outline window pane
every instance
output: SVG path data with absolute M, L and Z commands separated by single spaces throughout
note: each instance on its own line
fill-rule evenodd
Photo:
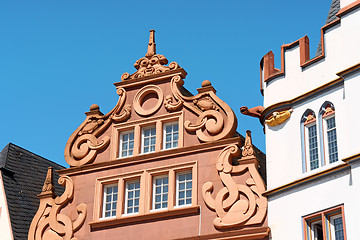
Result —
M 344 240 L 344 236 L 343 227 L 342 217 L 338 217 L 340 218 L 335 218 L 333 223 L 334 225 L 335 236 L 335 240 Z
M 174 123 L 170 124 L 166 124 L 164 128 L 164 148 L 167 149 L 174 148 L 178 146 L 178 123 Z
M 177 176 L 177 190 L 176 188 L 177 194 L 177 204 L 178 206 L 185 205 L 190 205 L 192 201 L 191 202 L 192 196 L 192 174 L 191 172 L 189 173 L 178 173 Z
M 103 207 L 103 211 L 102 215 L 104 218 L 117 216 L 116 215 L 117 197 L 118 188 L 117 185 L 108 185 L 104 186 Z
M 336 117 L 333 117 L 326 120 L 327 126 L 327 134 L 328 146 L 329 162 L 332 163 L 338 161 L 337 139 L 336 133 L 335 118 Z
M 121 137 L 120 135 L 121 142 L 120 147 L 121 157 L 132 156 L 133 152 L 134 144 L 134 131 L 126 133 L 121 133 Z
M 156 130 L 155 125 L 154 127 L 146 129 L 143 130 L 142 141 L 143 146 L 142 147 L 142 152 L 145 153 L 153 152 L 155 151 L 156 137 Z
M 308 127 L 308 131 L 309 149 L 309 154 L 310 168 L 311 170 L 315 169 L 319 167 L 318 151 L 317 134 L 316 125 L 312 125 L 314 126 Z
M 137 181 L 128 182 L 126 183 L 125 206 L 125 214 L 130 214 L 139 212 L 138 211 L 140 194 L 140 180 L 135 180 Z
M 154 187 L 153 185 L 153 209 L 158 209 L 165 208 L 167 207 L 168 195 L 168 176 L 162 176 L 154 178 L 153 183 Z

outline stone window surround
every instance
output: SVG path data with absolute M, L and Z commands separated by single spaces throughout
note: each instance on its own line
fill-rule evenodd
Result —
M 89 224 L 92 225 L 99 225 L 103 226 L 107 224 L 112 225 L 126 224 L 139 221 L 139 219 L 149 218 L 149 219 L 171 215 L 171 216 L 180 215 L 187 213 L 194 213 L 198 211 L 197 198 L 198 191 L 197 186 L 197 162 L 193 161 L 174 165 L 171 165 L 155 168 L 110 176 L 109 176 L 96 179 L 96 187 L 94 197 L 94 221 Z M 192 171 L 192 204 L 184 206 L 176 206 L 176 174 L 179 172 L 188 172 Z M 168 175 L 169 179 L 168 200 L 168 207 L 165 209 L 154 210 L 152 207 L 153 178 L 162 175 Z M 135 214 L 127 215 L 124 213 L 125 187 L 127 181 L 131 181 L 136 179 L 140 179 L 140 196 L 139 213 Z M 118 183 L 118 199 L 115 218 L 102 218 L 103 198 L 103 190 L 106 185 Z
M 322 105 L 318 113 L 318 119 L 316 116 L 317 114 L 313 111 L 309 109 L 305 111 L 302 117 L 301 122 L 301 133 L 302 153 L 303 151 L 302 158 L 302 173 L 307 174 L 311 172 L 315 172 L 320 171 L 320 169 L 328 168 L 331 166 L 342 164 L 339 160 L 339 155 L 338 156 L 338 160 L 331 163 L 330 162 L 328 149 L 327 132 L 326 126 L 327 126 L 326 120 L 334 117 L 336 122 L 334 105 L 330 101 L 325 101 Z M 308 133 L 307 128 L 312 126 L 316 123 L 317 134 L 319 167 L 310 171 L 310 164 L 308 136 L 307 135 Z M 312 112 L 314 118 L 309 122 L 306 121 L 306 117 L 309 112 Z M 329 113 L 325 111 L 326 107 L 330 105 L 332 109 Z M 337 153 L 339 154 L 339 149 Z
M 137 120 L 131 122 L 127 122 L 114 125 L 112 130 L 111 149 L 111 157 L 114 161 L 116 159 L 120 159 L 123 157 L 119 157 L 120 147 L 120 136 L 121 132 L 134 131 L 134 147 L 132 156 L 136 156 L 144 154 L 152 154 L 150 153 L 142 153 L 141 145 L 142 139 L 142 129 L 151 126 L 156 125 L 156 137 L 155 152 L 170 150 L 171 149 L 163 149 L 163 126 L 168 123 L 174 122 L 178 122 L 179 131 L 178 148 L 183 147 L 184 124 L 183 123 L 183 112 L 177 112 L 164 115 L 154 117 L 150 117 L 145 119 Z
M 332 224 L 334 217 L 341 216 L 343 225 L 344 240 L 346 240 L 346 230 L 345 225 L 344 208 L 343 204 L 339 206 L 335 207 L 314 213 L 314 214 L 303 216 L 303 232 L 304 240 L 309 240 L 313 239 L 313 225 L 316 223 L 321 223 L 323 232 L 323 235 L 324 239 L 328 239 L 331 236 L 333 237 L 330 239 L 335 239 L 335 236 L 332 236 L 332 234 L 334 234 L 333 226 Z

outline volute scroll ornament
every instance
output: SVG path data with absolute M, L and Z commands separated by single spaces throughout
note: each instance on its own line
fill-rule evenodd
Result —
M 204 201 L 208 208 L 216 212 L 217 216 L 214 220 L 214 226 L 221 229 L 222 228 L 244 226 L 255 224 L 260 224 L 265 220 L 267 209 L 267 199 L 261 195 L 265 190 L 265 186 L 260 175 L 257 170 L 257 161 L 253 154 L 252 159 L 246 158 L 246 161 L 239 160 L 239 165 L 232 165 L 233 158 L 237 158 L 241 155 L 239 147 L 236 145 L 229 145 L 221 151 L 218 157 L 216 165 L 220 178 L 224 186 L 216 195 L 214 199 L 211 194 L 214 190 L 214 184 L 211 182 L 206 182 L 202 188 L 202 194 Z M 236 183 L 231 174 L 249 175 L 248 179 L 243 183 Z
M 90 107 L 90 111 L 86 113 L 86 119 L 70 137 L 66 145 L 64 154 L 66 162 L 71 166 L 81 166 L 92 162 L 95 158 L 99 151 L 108 147 L 110 142 L 110 137 L 106 136 L 100 138 L 100 135 L 107 130 L 112 122 L 120 122 L 125 121 L 130 118 L 131 110 L 131 105 L 125 104 L 126 98 L 126 91 L 121 87 L 117 89 L 117 94 L 119 95 L 119 99 L 116 105 L 108 114 L 104 115 L 101 113 L 98 105 L 94 104 Z
M 72 180 L 67 176 L 60 177 L 58 181 L 65 189 L 64 193 L 60 196 L 56 197 L 53 185 L 53 169 L 49 167 L 42 192 L 38 196 L 40 200 L 40 205 L 31 223 L 28 235 L 28 240 L 78 240 L 73 234 L 80 229 L 84 223 L 87 213 L 87 205 L 83 203 L 76 206 L 78 216 L 75 220 L 71 220 L 70 217 L 64 214 L 60 213 L 61 209 L 65 207 L 73 198 L 74 189 Z
M 184 124 L 185 129 L 189 132 L 195 132 L 200 141 L 206 142 L 220 140 L 234 135 L 236 130 L 237 124 L 236 116 L 230 107 L 224 102 L 216 96 L 215 91 L 208 80 L 204 81 L 201 88 L 197 90 L 200 92 L 195 96 L 185 96 L 181 93 L 180 89 L 184 83 L 184 82 L 179 75 L 172 77 L 171 84 L 172 95 L 165 96 L 165 107 L 169 112 L 178 110 L 183 106 L 190 110 L 199 117 L 194 124 L 189 121 L 185 121 Z

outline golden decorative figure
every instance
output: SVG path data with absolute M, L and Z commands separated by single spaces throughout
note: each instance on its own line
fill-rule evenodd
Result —
M 275 126 L 280 124 L 286 121 L 290 116 L 293 111 L 293 109 L 288 110 L 279 112 L 273 112 L 271 116 L 267 119 L 266 118 L 265 123 L 269 126 Z

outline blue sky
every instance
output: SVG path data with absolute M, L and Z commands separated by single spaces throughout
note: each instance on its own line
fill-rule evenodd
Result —
M 31 1 L 3 0 L 0 4 L 0 104 L 2 112 L 1 119 L 0 150 L 10 142 L 65 166 L 64 149 L 67 140 L 71 134 L 85 119 L 84 112 L 88 111 L 91 104 L 95 103 L 99 105 L 103 113 L 110 111 L 117 102 L 117 95 L 113 83 L 119 81 L 123 72 L 135 72 L 134 62 L 145 55 L 150 29 L 156 29 L 157 52 L 164 55 L 170 62 L 175 61 L 189 73 L 185 81 L 185 87 L 193 93 L 200 87 L 203 80 L 210 80 L 217 91 L 217 95 L 231 106 L 239 119 L 238 130 L 243 136 L 248 128 L 253 132 L 253 143 L 265 152 L 265 136 L 262 131 L 262 127 L 257 119 L 241 115 L 239 109 L 243 105 L 251 107 L 261 105 L 263 99 L 259 89 L 259 60 L 271 49 L 274 53 L 277 68 L 280 63 L 280 48 L 282 44 L 293 42 L 307 34 L 310 39 L 312 57 L 315 53 L 320 37 L 320 29 L 324 24 L 332 0 L 319 0 L 287 1 L 283 0 L 235 1 L 116 1 L 112 0 L 100 1 L 91 0 L 81 1 L 73 0 Z

